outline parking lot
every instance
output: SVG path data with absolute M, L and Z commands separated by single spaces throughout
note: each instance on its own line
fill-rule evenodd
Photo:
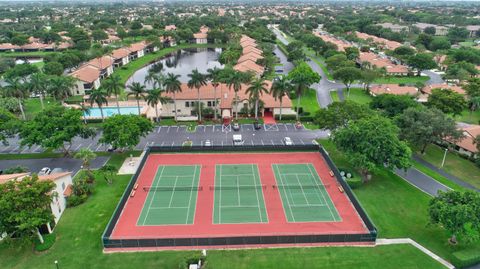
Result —
M 173 126 L 158 126 L 148 135 L 142 139 L 135 149 L 142 150 L 151 145 L 170 146 L 177 146 L 189 141 L 194 145 L 204 145 L 205 140 L 210 140 L 213 145 L 233 145 L 232 134 L 241 134 L 245 145 L 264 145 L 266 144 L 279 145 L 283 144 L 284 137 L 291 137 L 293 144 L 311 144 L 314 139 L 328 137 L 328 132 L 320 130 L 307 130 L 303 128 L 297 128 L 291 123 L 281 124 L 261 125 L 261 130 L 255 130 L 253 124 L 242 124 L 239 131 L 234 131 L 230 129 L 225 129 L 220 125 L 199 125 L 193 130 L 188 130 L 187 126 L 183 125 Z M 39 153 L 45 151 L 41 146 L 26 147 L 21 147 L 18 137 L 9 139 L 9 146 L 0 145 L 0 154 L 7 154 Z M 72 142 L 71 150 L 76 151 L 81 148 L 87 148 L 97 152 L 106 151 L 108 146 L 98 142 L 101 136 L 100 132 L 92 138 L 87 139 L 77 138 Z

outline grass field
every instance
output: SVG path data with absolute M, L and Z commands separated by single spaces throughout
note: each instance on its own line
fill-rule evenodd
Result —
M 474 111 L 476 112 L 471 113 L 470 110 L 464 110 L 461 115 L 455 117 L 455 120 L 458 121 L 473 124 L 480 124 L 480 110 Z
M 371 181 L 354 190 L 355 194 L 376 226 L 379 232 L 379 237 L 386 238 L 402 238 L 407 237 L 411 238 L 447 260 L 451 260 L 453 252 L 467 248 L 480 250 L 480 243 L 476 243 L 472 245 L 460 244 L 456 246 L 450 245 L 447 240 L 449 236 L 446 231 L 436 226 L 430 226 L 428 218 L 428 205 L 431 198 L 393 173 L 385 170 L 382 170 L 374 174 Z M 336 150 L 331 141 L 321 140 L 321 144 L 325 147 L 336 164 L 340 167 L 354 170 L 343 155 Z
M 371 102 L 372 98 L 372 96 L 371 96 L 365 92 L 362 88 L 351 88 L 350 90 L 350 94 L 347 98 L 347 93 L 345 88 L 343 92 L 345 98 L 351 101 L 353 101 L 362 104 L 367 104 Z M 330 94 L 333 101 L 340 101 L 338 94 L 339 93 L 335 91 L 331 91 Z
M 210 251 L 208 252 L 206 269 L 237 269 L 258 268 L 275 269 L 310 268 L 324 268 L 347 269 L 357 268 L 366 269 L 382 268 L 386 269 L 409 268 L 445 268 L 438 263 L 413 247 L 409 245 L 393 245 L 389 246 L 380 246 L 372 248 L 367 247 L 363 248 L 345 247 L 333 247 L 282 249 L 237 250 Z
M 36 268 L 54 268 L 54 261 L 58 259 L 60 268 L 64 269 L 105 268 L 185 268 L 184 260 L 200 253 L 189 251 L 173 251 L 103 254 L 100 237 L 130 178 L 130 175 L 116 176 L 112 185 L 107 185 L 101 174 L 95 173 L 97 180 L 94 194 L 83 204 L 77 207 L 67 209 L 55 230 L 57 239 L 53 247 L 45 253 L 33 253 L 31 244 L 21 244 L 17 242 L 9 245 L 0 243 L 0 268 L 30 269 L 34 264 Z M 209 268 L 296 268 L 301 269 L 318 267 L 318 264 L 329 264 L 338 268 L 369 268 L 373 269 L 394 268 L 443 268 L 435 261 L 409 245 L 397 245 L 371 248 L 335 247 L 279 249 L 265 249 L 232 251 L 208 251 Z M 113 155 L 109 163 L 119 168 L 124 159 L 131 153 Z
M 314 89 L 309 89 L 304 92 L 304 93 L 300 100 L 300 107 L 302 107 L 304 112 L 309 112 L 311 116 L 313 115 L 320 109 L 317 98 L 317 93 Z M 295 110 L 296 108 L 297 102 L 297 98 L 295 98 L 291 100 L 294 107 Z
M 26 116 L 27 120 L 29 120 L 33 119 L 35 115 L 42 111 L 41 103 L 39 98 L 30 98 L 25 100 L 24 101 L 24 109 Z M 60 105 L 60 101 L 55 101 L 51 98 L 45 98 L 44 100 L 44 104 L 45 108 L 54 107 L 52 106 Z
M 443 169 L 445 171 L 478 188 L 480 188 L 480 169 L 474 163 L 459 156 L 454 153 L 448 153 L 445 162 Z M 444 150 L 438 146 L 434 145 L 428 145 L 425 155 L 419 154 L 420 157 L 434 165 L 438 167 L 440 166 L 444 155 Z

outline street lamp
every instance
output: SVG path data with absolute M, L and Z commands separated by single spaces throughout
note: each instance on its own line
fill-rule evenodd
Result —
M 56 268 L 57 269 L 59 269 L 59 265 L 57 260 L 54 261 Z
M 448 148 L 445 148 L 444 154 L 441 166 L 442 169 L 443 167 L 446 159 L 447 151 L 448 153 Z

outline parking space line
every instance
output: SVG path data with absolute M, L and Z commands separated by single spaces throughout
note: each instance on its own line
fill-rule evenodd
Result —
M 305 145 L 304 141 L 301 139 L 300 140 L 303 145 Z
M 3 152 L 6 152 L 11 146 L 12 145 L 7 145 L 3 150 Z
M 24 153 L 31 148 L 27 147 L 25 148 L 20 152 L 23 153 Z
M 261 141 L 262 145 L 265 145 L 262 139 Z
M 16 150 L 20 148 L 20 146 L 16 146 L 12 151 L 9 152 L 12 153 L 16 151 Z
M 95 151 L 99 151 L 99 148 L 103 145 L 99 144 L 95 150 Z
M 164 141 L 162 141 L 161 146 L 165 145 L 164 144 Z
M 33 151 L 33 152 L 37 152 L 40 148 L 42 146 L 38 145 Z
M 89 150 L 92 145 L 92 143 L 91 143 L 87 146 L 87 150 L 88 148 Z
M 167 133 L 171 132 L 170 131 L 171 126 L 168 126 Z
M 272 145 L 275 145 L 272 139 L 271 141 Z

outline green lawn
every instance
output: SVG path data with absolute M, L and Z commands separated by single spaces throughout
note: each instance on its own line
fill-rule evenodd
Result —
M 236 269 L 259 268 L 283 269 L 302 268 L 334 268 L 339 269 L 343 268 L 347 269 L 360 268 L 445 268 L 438 263 L 410 245 L 392 245 L 390 246 L 380 246 L 372 248 L 368 247 L 329 247 L 311 248 L 277 249 L 242 250 L 230 251 L 232 250 L 215 251 L 208 251 L 207 258 L 206 268 L 211 269 Z
M 39 98 L 30 98 L 25 100 L 24 101 L 24 109 L 26 116 L 27 120 L 34 119 L 32 118 L 42 110 L 41 103 Z M 51 98 L 45 98 L 44 101 L 45 108 L 51 107 L 56 105 L 60 105 L 60 101 L 55 101 Z
M 317 98 L 317 92 L 313 89 L 309 89 L 305 91 L 300 100 L 300 107 L 302 107 L 304 112 L 309 112 L 311 117 L 312 116 L 320 109 Z M 291 100 L 294 107 L 293 109 L 296 109 L 297 103 L 297 98 Z
M 39 51 L 37 52 L 2 52 L 0 53 L 0 57 L 22 57 L 26 56 L 31 57 L 44 57 L 51 54 L 56 53 L 54 52 Z
M 154 53 L 147 54 L 143 57 L 135 60 L 122 67 L 117 69 L 114 73 L 120 76 L 122 84 L 125 84 L 129 77 L 133 75 L 137 70 L 162 57 L 168 54 L 176 51 L 181 49 L 192 48 L 212 48 L 221 47 L 224 45 L 218 44 L 183 44 L 173 47 L 165 48 Z
M 413 76 L 403 77 L 387 76 L 387 77 L 375 79 L 374 83 L 393 84 L 414 84 L 418 82 L 424 83 L 429 80 L 429 76 Z
M 448 152 L 443 170 L 480 189 L 480 169 L 474 163 L 459 156 L 454 153 Z M 428 145 L 425 155 L 418 154 L 425 160 L 438 167 L 440 167 L 444 154 L 444 150 L 438 146 L 434 145 Z
M 330 95 L 333 102 L 340 102 L 340 101 L 337 91 L 330 91 Z
M 379 237 L 388 238 L 394 238 L 407 237 L 411 238 L 447 260 L 451 260 L 453 252 L 467 248 L 480 250 L 480 243 L 468 246 L 462 244 L 452 246 L 446 242 L 449 236 L 446 231 L 438 227 L 428 225 L 428 204 L 431 198 L 427 195 L 391 172 L 383 170 L 375 174 L 371 181 L 354 190 L 356 195 L 379 231 Z M 331 141 L 321 140 L 322 145 L 326 148 L 332 158 L 338 166 L 352 170 L 354 170 L 349 164 L 346 158 L 336 150 Z
M 480 124 L 480 110 L 474 111 L 476 112 L 471 113 L 470 110 L 464 110 L 461 115 L 455 117 L 455 121 L 459 121 L 472 124 Z
M 366 93 L 363 89 L 359 88 L 351 88 L 350 91 L 350 96 L 347 96 L 347 92 L 344 88 L 343 93 L 344 97 L 348 100 L 349 100 L 362 104 L 367 104 L 371 102 L 372 100 L 372 96 Z

